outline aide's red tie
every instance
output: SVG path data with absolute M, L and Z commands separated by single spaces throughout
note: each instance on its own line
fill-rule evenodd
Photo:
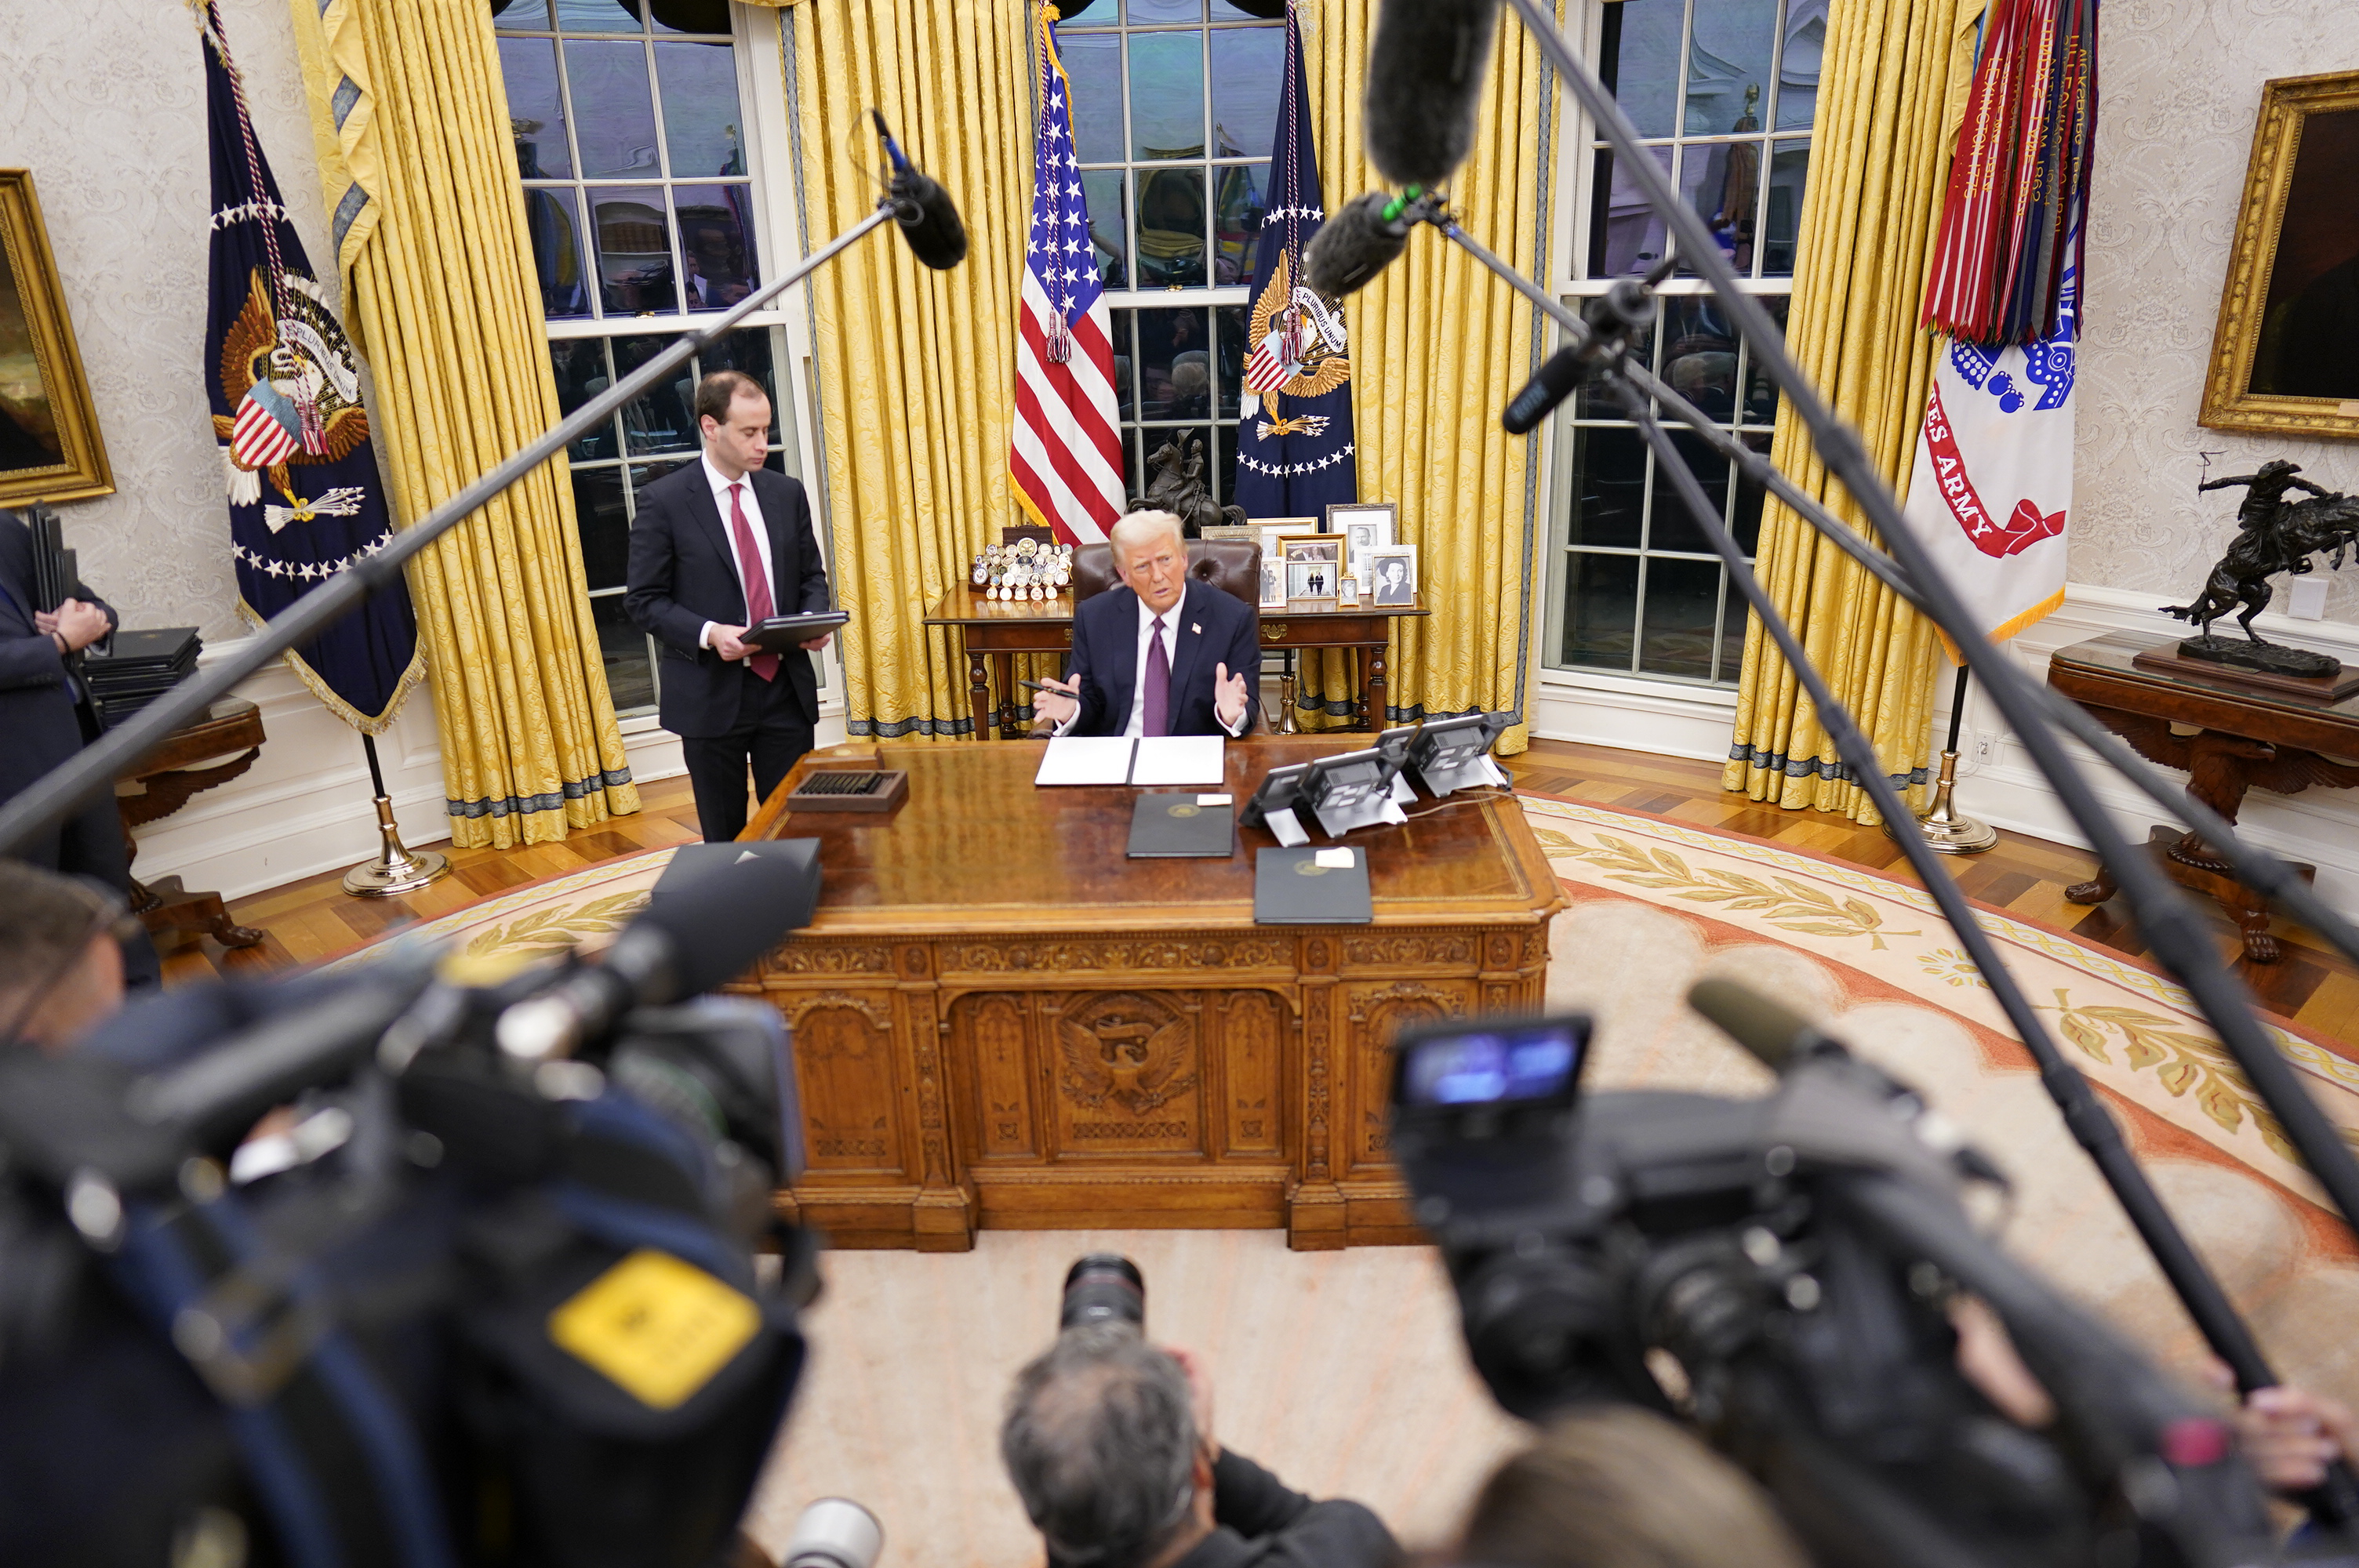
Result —
M 750 629 L 773 617 L 774 607 L 770 588 L 754 536 L 742 507 L 740 493 L 744 484 L 740 481 L 730 484 L 732 529 L 745 591 Z M 779 655 L 769 653 L 757 653 L 748 657 L 747 665 L 765 681 L 774 679 L 779 666 Z

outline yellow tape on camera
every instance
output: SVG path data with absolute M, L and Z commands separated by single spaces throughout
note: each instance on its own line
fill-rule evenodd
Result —
M 700 1390 L 759 1331 L 760 1313 L 753 1300 L 711 1275 L 665 1252 L 641 1249 L 620 1260 L 551 1313 L 548 1321 L 550 1339 L 652 1409 L 675 1409 Z

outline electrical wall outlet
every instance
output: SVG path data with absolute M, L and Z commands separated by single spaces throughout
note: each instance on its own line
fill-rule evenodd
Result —
M 1970 755 L 1973 762 L 1979 765 L 1990 763 L 1994 759 L 1995 748 L 1995 737 L 1986 732 L 1976 732 L 1972 738 Z
M 2314 621 L 2323 619 L 2328 584 L 2323 577 L 2295 578 L 2288 585 L 2287 612 L 2291 618 Z

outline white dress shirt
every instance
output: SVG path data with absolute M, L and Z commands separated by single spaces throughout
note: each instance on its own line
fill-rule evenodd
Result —
M 1142 598 L 1137 600 L 1138 615 L 1133 700 L 1121 736 L 1133 739 L 1143 736 L 1144 701 L 1151 639 L 1154 635 L 1157 614 Z M 1186 600 L 1185 592 L 1169 610 L 1162 612 L 1164 646 L 1169 667 L 1177 668 L 1178 637 L 1182 633 Z M 1249 707 L 1242 711 L 1234 726 L 1223 726 L 1232 738 L 1240 735 L 1251 716 Z M 1080 718 L 1078 703 L 1074 714 L 1054 730 L 1058 736 L 1066 733 Z M 1171 716 L 1171 708 L 1167 706 L 1167 722 Z M 1216 693 L 1215 719 L 1219 720 Z
M 789 613 L 779 608 L 778 586 L 773 566 L 768 532 L 752 485 L 750 470 L 741 481 L 730 481 L 712 463 L 708 456 L 700 456 L 700 464 L 712 492 L 725 537 L 729 543 L 729 560 L 740 579 L 742 592 L 746 587 L 733 525 L 730 489 L 733 483 L 741 485 L 738 498 L 770 589 L 774 614 Z M 711 648 L 712 632 L 719 622 L 707 619 L 700 634 L 701 646 Z M 747 592 L 746 597 L 750 613 L 751 594 Z

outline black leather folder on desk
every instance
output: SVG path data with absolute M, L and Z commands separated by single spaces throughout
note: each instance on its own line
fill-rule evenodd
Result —
M 1256 855 L 1255 919 L 1257 924 L 1300 924 L 1321 925 L 1366 924 L 1373 921 L 1372 899 L 1365 851 L 1356 847 L 1321 849 L 1308 847 L 1261 849 Z M 1350 866 L 1322 866 L 1317 862 L 1321 855 L 1350 854 Z
M 1228 804 L 1202 805 L 1198 791 L 1140 794 L 1136 802 L 1126 850 L 1127 858 L 1230 858 L 1235 850 L 1234 811 Z

